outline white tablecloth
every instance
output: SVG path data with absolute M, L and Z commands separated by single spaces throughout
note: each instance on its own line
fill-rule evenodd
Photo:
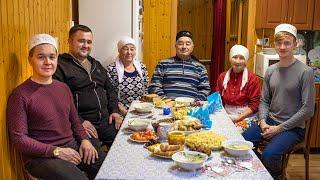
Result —
M 130 141 L 127 134 L 120 130 L 101 167 L 95 179 L 169 179 L 184 179 L 188 178 L 197 179 L 211 179 L 213 178 L 199 171 L 190 172 L 177 169 L 175 163 L 170 159 L 164 159 L 151 156 L 149 152 L 143 147 L 143 144 L 138 144 Z M 230 139 L 244 139 L 234 125 L 232 121 L 227 117 L 226 113 L 223 109 L 221 112 L 217 112 L 210 117 L 213 121 L 213 125 L 212 130 Z M 237 171 L 225 177 L 221 177 L 220 179 L 254 179 L 256 180 L 273 179 L 265 168 L 263 168 L 258 171 Z M 205 163 L 216 162 L 221 162 L 221 151 L 213 151 L 210 159 Z M 125 119 L 124 123 L 121 128 L 122 129 L 126 126 L 127 120 L 135 115 L 129 113 Z M 258 159 L 252 150 L 251 153 L 254 159 Z M 154 112 L 159 114 L 159 109 Z

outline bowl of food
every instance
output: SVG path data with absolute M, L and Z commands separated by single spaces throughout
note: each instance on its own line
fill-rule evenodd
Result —
M 189 106 L 194 103 L 195 99 L 194 101 L 194 98 L 186 97 L 179 97 L 174 100 L 179 104 L 180 102 L 180 104 L 184 104 L 185 106 Z
M 249 141 L 241 140 L 227 140 L 222 142 L 222 146 L 227 153 L 233 156 L 238 156 L 236 157 L 247 155 L 249 152 L 253 147 L 253 143 Z
M 186 170 L 194 171 L 195 170 L 200 169 L 204 162 L 208 159 L 208 155 L 200 152 L 194 151 L 179 151 L 172 155 L 172 159 L 176 162 L 177 165 Z
M 154 106 L 150 103 L 137 103 L 133 105 L 134 110 L 140 113 L 147 113 L 152 112 Z
M 149 120 L 141 119 L 129 119 L 128 121 L 128 125 L 129 129 L 133 130 L 134 131 L 142 131 L 146 130 L 149 125 L 150 121 L 149 123 Z

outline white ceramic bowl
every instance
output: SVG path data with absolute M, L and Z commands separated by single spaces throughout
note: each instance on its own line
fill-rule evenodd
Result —
M 152 112 L 152 110 L 154 106 L 150 103 L 136 103 L 138 104 L 134 104 L 133 107 L 137 112 L 141 113 L 145 113 Z
M 233 156 L 243 156 L 248 154 L 249 152 L 253 147 L 253 143 L 249 141 L 241 140 L 227 140 L 222 142 L 222 146 L 227 153 Z
M 192 102 L 193 104 L 195 100 L 193 99 L 195 98 L 185 97 L 179 97 L 175 99 L 176 102 L 181 103 L 182 103 L 186 106 L 190 106 Z
M 148 120 L 142 119 L 129 119 L 128 122 L 128 127 L 134 131 L 142 131 L 146 130 L 149 125 L 150 122 Z
M 176 152 L 176 153 L 172 155 L 172 159 L 176 162 L 177 165 L 184 169 L 192 171 L 195 170 L 200 169 L 204 162 L 208 159 L 208 155 L 200 152 L 194 151 L 179 151 L 181 152 Z

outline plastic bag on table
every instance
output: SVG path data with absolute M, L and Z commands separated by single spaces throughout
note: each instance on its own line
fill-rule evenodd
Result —
M 215 92 L 213 93 L 207 97 L 208 105 L 207 104 L 208 108 L 209 114 L 213 114 L 213 113 L 222 109 L 223 109 L 223 106 L 221 96 L 218 92 Z
M 209 112 L 207 106 L 204 106 L 200 107 L 196 107 L 191 109 L 188 113 L 188 115 L 196 118 L 199 119 L 201 123 L 204 127 L 205 128 L 210 129 L 212 126 L 212 122 L 210 118 Z

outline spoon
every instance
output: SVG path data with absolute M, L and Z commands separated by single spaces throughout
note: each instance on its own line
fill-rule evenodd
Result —
M 237 165 L 234 159 L 225 159 L 222 161 L 223 165 L 228 166 L 228 165 L 234 167 L 235 167 L 242 170 L 246 169 L 247 170 L 252 170 L 248 168 L 240 165 L 238 163 Z

